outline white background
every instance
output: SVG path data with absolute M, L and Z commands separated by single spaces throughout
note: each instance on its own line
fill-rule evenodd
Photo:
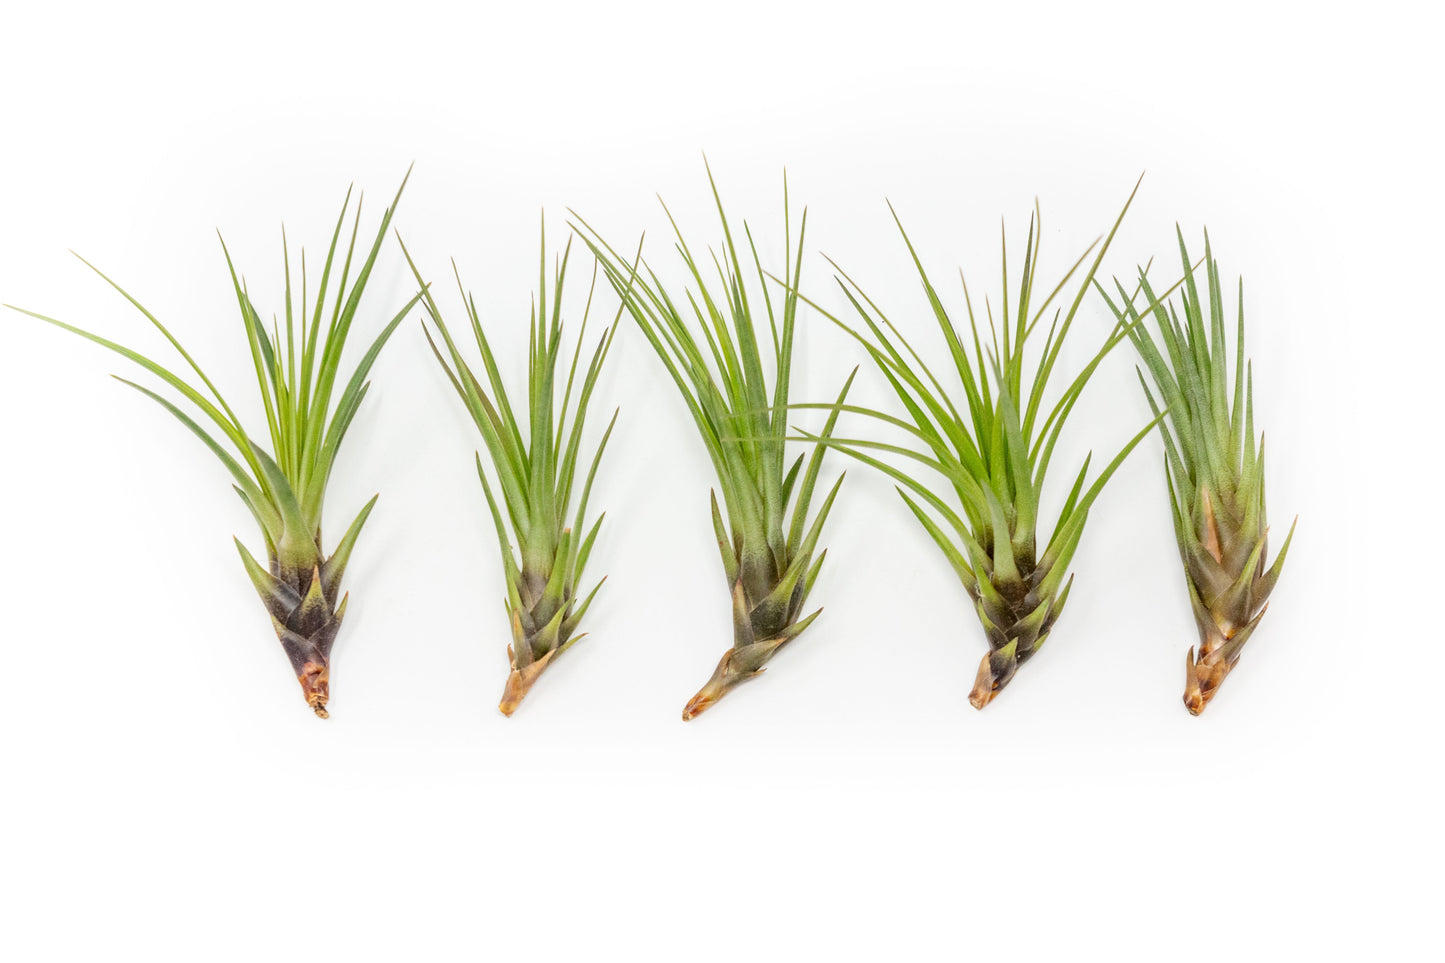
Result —
M 1000 215 L 1020 239 L 1035 195 L 1045 211 L 1044 268 L 1052 276 L 1109 224 L 1141 170 L 1149 173 L 1105 269 L 1123 275 L 1154 254 L 1172 270 L 1175 221 L 1196 245 L 1207 223 L 1230 287 L 1243 274 L 1276 541 L 1296 512 L 1301 526 L 1272 609 L 1222 693 L 1200 720 L 1181 707 L 1184 653 L 1195 637 L 1169 526 L 1158 441 L 1143 444 L 1102 497 L 1075 561 L 1072 602 L 1044 651 L 983 714 L 965 702 L 984 641 L 964 592 L 883 478 L 852 468 L 824 538 L 830 558 L 813 596 L 825 615 L 759 679 L 686 726 L 677 715 L 729 642 L 728 607 L 706 511 L 711 470 L 679 400 L 634 325 L 620 332 L 593 415 L 623 409 L 593 500 L 609 513 L 591 571 L 612 576 L 586 620 L 592 635 L 553 667 L 511 721 L 495 712 L 505 670 L 500 564 L 471 459 L 479 440 L 409 320 L 383 356 L 328 495 L 333 538 L 372 492 L 383 493 L 348 574 L 352 609 L 335 652 L 331 721 L 311 716 L 228 540 L 260 541 L 220 466 L 154 404 L 105 377 L 124 361 L 15 313 L 0 318 L 4 632 L 0 639 L 0 949 L 8 959 L 692 959 L 1422 958 L 1440 894 L 1436 486 L 1440 231 L 1438 27 L 1404 4 L 1375 3 L 1354 19 L 1288 5 L 1030 4 L 1010 15 L 908 4 L 550 4 L 530 12 L 441 5 L 29 5 L 0 14 L 0 296 L 163 355 L 159 336 L 66 250 L 98 263 L 169 323 L 251 418 L 259 413 L 215 231 L 221 228 L 261 307 L 279 307 L 280 228 L 319 254 L 349 182 L 365 190 L 372 219 L 416 161 L 396 223 L 428 274 L 443 281 L 453 255 L 519 378 L 541 208 L 559 244 L 570 205 L 622 247 L 646 228 L 654 262 L 676 278 L 655 193 L 665 196 L 696 247 L 717 240 L 701 157 L 706 150 L 734 218 L 749 218 L 770 264 L 780 259 L 781 170 L 810 214 L 805 287 L 838 307 L 822 250 L 842 262 L 925 344 L 939 344 L 883 200 L 894 201 L 936 275 L 962 265 L 996 299 Z M 1148 419 L 1125 348 L 1098 372 L 1056 462 L 1056 485 L 1088 449 L 1108 455 Z M 860 354 L 814 313 L 803 317 L 795 395 L 829 398 Z M 413 292 L 397 248 L 388 243 L 358 320 L 358 342 Z M 1091 297 L 1065 359 L 1080 365 L 1110 322 Z M 863 369 L 857 397 L 887 403 L 874 371 Z

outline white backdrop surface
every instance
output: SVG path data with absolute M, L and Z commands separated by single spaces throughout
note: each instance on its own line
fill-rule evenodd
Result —
M 1100 499 L 1073 565 L 1078 584 L 1049 644 L 985 713 L 965 701 L 984 642 L 964 591 L 883 478 L 834 458 L 824 476 L 850 471 L 824 538 L 830 556 L 813 595 L 824 616 L 765 673 L 690 725 L 677 715 L 730 641 L 728 609 L 707 512 L 710 468 L 678 397 L 634 325 L 620 331 L 593 413 L 622 410 L 592 501 L 609 513 L 590 570 L 611 577 L 586 619 L 591 635 L 551 669 L 511 721 L 495 710 L 506 668 L 500 563 L 471 458 L 480 441 L 409 320 L 384 353 L 330 489 L 327 528 L 335 534 L 374 491 L 382 495 L 347 574 L 352 604 L 333 658 L 331 721 L 312 718 L 228 540 L 260 541 L 219 465 L 159 408 L 105 376 L 136 373 L 120 359 L 15 313 L 0 315 L 0 488 L 6 508 L 0 567 L 0 947 L 8 959 L 690 959 L 1423 958 L 1439 895 L 1439 650 L 1429 603 L 1440 581 L 1434 485 L 1440 305 L 1439 75 L 1422 6 L 1377 2 L 1360 21 L 1268 3 L 1030 5 L 1013 13 L 915 5 L 475 4 L 33 5 L 0 13 L 0 297 L 163 354 L 157 333 L 66 250 L 93 260 L 166 321 L 252 419 L 260 415 L 215 229 L 220 228 L 262 311 L 280 307 L 280 231 L 319 254 L 350 182 L 377 218 L 409 163 L 416 167 L 395 223 L 426 273 L 444 283 L 454 256 L 502 356 L 522 365 L 541 210 L 558 245 L 572 207 L 621 247 L 646 230 L 652 261 L 676 279 L 659 193 L 697 248 L 719 239 L 701 158 L 706 151 L 732 217 L 749 219 L 766 262 L 781 260 L 781 172 L 810 217 L 804 288 L 841 309 L 823 252 L 842 263 L 922 344 L 939 345 L 884 199 L 892 200 L 935 275 L 965 267 L 973 290 L 998 298 L 998 218 L 1020 241 L 1035 196 L 1044 209 L 1044 271 L 1055 276 L 1110 222 L 1142 170 L 1145 183 L 1104 268 L 1123 276 L 1152 255 L 1173 271 L 1175 222 L 1196 247 L 1207 224 L 1230 289 L 1242 273 L 1276 544 L 1295 513 L 1301 525 L 1271 611 L 1211 710 L 1194 720 L 1181 707 L 1184 652 L 1195 637 L 1170 530 L 1158 441 L 1143 444 Z M 1052 498 L 1087 451 L 1110 454 L 1148 419 L 1125 347 L 1101 366 L 1059 451 Z M 794 394 L 823 400 L 863 356 L 815 312 L 803 316 Z M 356 325 L 359 341 L 413 293 L 398 247 L 387 244 Z M 1064 361 L 1082 365 L 1110 321 L 1091 297 Z M 863 368 L 856 397 L 887 405 L 876 371 Z M 574 249 L 576 307 L 591 265 Z

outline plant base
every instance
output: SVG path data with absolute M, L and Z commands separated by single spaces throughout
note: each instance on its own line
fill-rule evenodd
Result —
M 307 661 L 297 675 L 308 705 L 312 708 L 316 716 L 323 719 L 330 718 L 326 706 L 329 699 L 329 666 Z
M 787 640 L 783 639 L 773 639 L 730 649 L 721 659 L 711 678 L 685 706 L 682 715 L 683 721 L 690 721 L 712 706 L 725 695 L 740 684 L 756 677 L 764 671 L 764 665 Z
M 512 647 L 508 645 L 508 654 L 511 665 L 511 669 L 504 688 L 504 692 L 498 708 L 504 715 L 509 717 L 513 714 L 543 671 L 550 663 L 557 650 L 549 651 L 539 659 L 519 668 Z
M 1235 664 L 1221 657 L 1218 648 L 1201 645 L 1199 659 L 1195 658 L 1195 649 L 1191 647 L 1186 657 L 1186 687 L 1183 699 L 1185 706 L 1191 715 L 1198 716 L 1204 711 Z
M 1017 670 L 1020 660 L 1016 657 L 1017 643 L 1012 641 L 1002 647 L 991 651 L 981 662 L 973 688 L 970 693 L 969 702 L 976 709 L 981 710 L 987 706 L 1009 682 Z

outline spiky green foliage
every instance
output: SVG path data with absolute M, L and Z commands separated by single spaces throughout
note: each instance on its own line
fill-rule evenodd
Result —
M 1219 270 L 1205 232 L 1205 251 L 1209 320 L 1206 328 L 1204 300 L 1198 290 L 1182 233 L 1176 229 L 1185 279 L 1181 313 L 1154 296 L 1145 270 L 1140 272 L 1138 291 L 1147 304 L 1143 310 L 1116 280 L 1117 304 L 1099 284 L 1098 290 L 1127 331 L 1150 376 L 1137 372 L 1149 404 L 1157 418 L 1163 405 L 1169 413 L 1160 430 L 1166 450 L 1166 475 L 1176 535 L 1201 643 L 1189 651 L 1184 702 L 1194 716 L 1202 712 L 1239 659 L 1242 650 L 1263 617 L 1292 540 L 1294 524 L 1272 565 L 1268 565 L 1263 436 L 1255 443 L 1251 362 L 1244 355 L 1243 281 L 1239 282 L 1234 360 L 1229 359 Z M 1158 341 L 1141 321 L 1151 313 L 1159 333 Z
M 861 414 L 905 433 L 912 443 L 903 445 L 858 438 L 827 442 L 894 479 L 902 499 L 944 554 L 974 602 L 989 645 L 969 701 L 982 709 L 1042 647 L 1066 602 L 1073 579 L 1064 580 L 1093 505 L 1111 476 L 1153 425 L 1138 433 L 1090 484 L 1086 457 L 1052 528 L 1041 529 L 1041 495 L 1055 447 L 1072 410 L 1100 362 L 1126 334 L 1117 328 L 1051 403 L 1045 399 L 1080 304 L 1133 198 L 1132 193 L 1102 245 L 1096 240 L 1041 301 L 1035 293 L 1042 226 L 1037 204 L 1031 219 L 1014 301 L 1010 302 L 1008 246 L 1004 238 L 1002 299 L 999 316 L 985 300 L 990 339 L 983 340 L 965 280 L 962 288 L 970 327 L 961 333 L 951 317 L 895 211 L 894 217 L 917 272 L 964 396 L 961 406 L 897 327 L 841 268 L 837 283 L 866 328 L 861 330 L 823 311 L 862 345 L 903 405 L 907 418 L 866 407 L 844 406 L 840 410 Z M 1026 360 L 1026 350 L 1050 307 L 1055 307 L 1042 346 L 1035 360 Z M 1067 306 L 1054 304 L 1092 252 L 1096 255 Z M 929 471 L 921 476 L 870 452 L 923 466 Z
M 557 398 L 563 329 L 562 304 L 571 238 L 554 270 L 550 309 L 547 290 L 547 249 L 543 228 L 539 291 L 531 315 L 526 407 L 519 417 L 510 400 L 473 296 L 465 290 L 453 263 L 453 270 L 483 363 L 485 386 L 462 355 L 431 293 L 424 294 L 423 305 L 445 348 L 444 354 L 429 330 L 422 326 L 437 359 L 482 434 L 506 511 L 506 523 L 479 454 L 476 468 L 495 524 L 503 560 L 512 643 L 508 647 L 510 671 L 499 708 L 509 717 L 543 670 L 584 635 L 576 632 L 604 578 L 583 598 L 577 588 L 606 513 L 585 528 L 589 493 L 616 420 L 616 412 L 597 446 L 579 494 L 575 488 L 587 410 L 616 329 L 616 321 L 603 332 L 578 383 L 577 378 L 596 279 L 596 269 L 559 404 Z M 507 529 L 508 521 L 516 541 L 517 556 Z M 420 285 L 422 275 L 407 255 Z
M 343 262 L 336 259 L 350 205 L 350 189 L 334 231 L 314 297 L 310 297 L 304 251 L 295 279 L 283 231 L 283 262 L 285 277 L 284 333 L 277 318 L 267 327 L 222 244 L 265 411 L 270 448 L 253 438 L 200 365 L 162 322 L 108 276 L 81 259 L 145 316 L 189 366 L 200 386 L 131 349 L 65 322 L 23 309 L 14 309 L 85 338 L 132 361 L 172 389 L 202 415 L 199 421 L 163 395 L 126 379 L 116 378 L 156 401 L 198 437 L 233 475 L 234 488 L 257 521 L 263 535 L 270 565 L 263 568 L 238 539 L 236 544 L 247 573 L 265 605 L 308 702 L 319 717 L 327 717 L 330 654 L 347 604 L 339 589 L 351 552 L 377 498 L 367 502 L 329 557 L 322 548 L 321 523 L 326 489 L 340 446 L 369 388 L 368 373 L 389 337 L 418 299 L 414 297 L 377 335 L 342 386 L 340 382 L 342 354 L 394 211 L 406 184 L 405 178 L 352 279 L 361 214 L 359 200 Z M 326 301 L 339 267 L 329 312 Z
M 708 175 L 723 234 L 721 253 L 711 252 L 712 270 L 705 272 L 669 213 L 677 248 L 691 280 L 685 292 L 686 311 L 640 255 L 630 263 L 579 218 L 581 233 L 601 264 L 606 276 L 672 378 L 686 404 L 714 466 L 724 509 L 712 492 L 712 518 L 732 605 L 735 638 L 710 679 L 686 706 L 682 718 L 692 719 L 742 682 L 757 676 L 774 655 L 809 626 L 822 610 L 802 614 L 827 552 L 815 549 L 842 481 L 840 476 L 810 519 L 809 513 L 827 445 L 817 444 L 788 464 L 786 432 L 806 210 L 795 243 L 784 184 L 785 267 L 792 286 L 777 303 L 768 288 L 753 236 L 744 222 L 745 252 L 735 241 L 710 169 Z M 771 396 L 758 333 L 764 316 L 771 336 Z M 832 414 L 821 432 L 822 439 L 830 438 L 838 415 Z M 844 402 L 852 376 L 837 399 Z

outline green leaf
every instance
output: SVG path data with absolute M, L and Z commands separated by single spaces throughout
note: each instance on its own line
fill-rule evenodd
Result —
M 272 542 L 279 540 L 283 531 L 282 519 L 253 480 L 226 450 L 192 419 L 165 398 L 140 385 L 118 376 L 113 376 L 118 381 L 131 387 L 154 400 L 168 411 L 195 434 L 214 453 L 236 480 L 236 485 L 255 514 L 264 532 Z
M 336 549 L 320 568 L 320 576 L 323 588 L 328 598 L 335 598 L 337 593 L 353 548 L 361 530 L 377 502 L 379 495 L 374 495 L 359 513 L 339 543 Z
M 261 567 L 238 539 L 233 539 L 249 576 L 268 611 L 277 622 L 284 625 L 301 602 L 301 596 L 296 590 Z

